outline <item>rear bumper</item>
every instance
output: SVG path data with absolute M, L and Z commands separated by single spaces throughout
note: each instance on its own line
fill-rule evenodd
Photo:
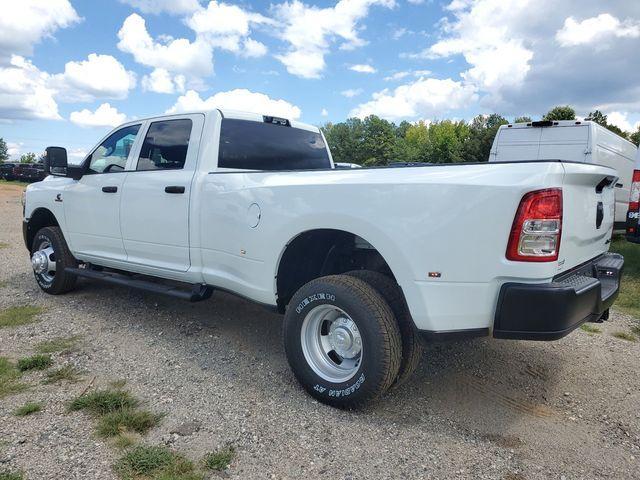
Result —
M 586 321 L 597 320 L 613 303 L 617 297 L 624 261 L 620 254 L 607 253 L 556 277 L 550 284 L 539 284 L 507 283 L 501 287 L 495 316 L 493 334 L 494 338 L 537 340 L 555 340 L 565 336 Z

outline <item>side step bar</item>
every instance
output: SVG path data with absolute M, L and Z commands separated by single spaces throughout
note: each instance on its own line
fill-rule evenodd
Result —
M 210 298 L 213 292 L 213 287 L 203 284 L 193 284 L 191 290 L 182 289 L 178 287 L 135 278 L 125 275 L 113 272 L 93 270 L 86 268 L 67 268 L 66 271 L 76 276 L 101 281 L 112 284 L 124 286 L 158 294 L 162 294 L 188 301 L 193 302 L 201 301 Z

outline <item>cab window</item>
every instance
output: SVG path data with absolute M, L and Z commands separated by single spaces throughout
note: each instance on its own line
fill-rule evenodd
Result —
M 111 135 L 99 146 L 94 151 L 90 157 L 88 169 L 88 173 L 110 173 L 124 171 L 127 159 L 141 125 L 138 124 L 125 127 L 115 132 Z
M 136 170 L 140 171 L 159 170 L 171 170 L 184 168 L 186 159 L 192 125 L 191 119 L 177 119 L 153 122 L 149 127 L 142 146 Z

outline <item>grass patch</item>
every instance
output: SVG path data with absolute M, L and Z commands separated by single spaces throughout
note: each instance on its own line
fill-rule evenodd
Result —
M 21 372 L 16 368 L 14 364 L 5 357 L 0 357 L 0 398 L 23 391 L 27 388 L 26 384 L 19 382 Z
M 633 334 L 629 332 L 619 331 L 612 333 L 614 337 L 632 342 L 636 342 L 637 341 L 637 337 Z
M 35 348 L 38 353 L 45 354 L 49 354 L 53 353 L 62 352 L 66 353 L 74 350 L 78 341 L 80 340 L 81 336 L 77 335 L 75 336 L 63 337 L 59 337 L 49 340 L 38 343 Z
M 12 327 L 24 325 L 36 322 L 37 320 L 36 316 L 43 312 L 42 307 L 32 306 L 18 306 L 16 307 L 11 307 L 0 311 L 0 328 L 7 327 Z
M 588 333 L 592 334 L 596 334 L 601 333 L 601 329 L 593 325 L 588 323 L 585 323 L 580 326 L 580 329 Z
M 42 410 L 42 404 L 37 402 L 29 402 L 20 407 L 13 413 L 17 416 L 25 416 L 33 414 L 38 412 Z
M 26 187 L 29 184 L 26 182 L 24 182 L 16 180 L 12 180 L 0 179 L 0 185 L 13 185 Z
M 10 244 L 5 242 L 0 242 L 0 249 L 10 248 Z
M 113 441 L 114 446 L 119 449 L 126 449 L 136 444 L 141 439 L 140 435 L 129 432 L 122 432 L 115 437 Z
M 67 365 L 50 372 L 47 372 L 46 377 L 43 382 L 45 384 L 52 384 L 61 382 L 66 381 L 72 383 L 78 382 L 80 379 L 80 371 L 71 365 Z
M 211 470 L 220 471 L 227 469 L 235 456 L 235 449 L 231 446 L 227 446 L 217 451 L 209 453 L 204 456 L 203 462 L 206 468 Z
M 25 357 L 18 360 L 17 367 L 22 372 L 26 371 L 35 370 L 42 370 L 46 369 L 52 365 L 53 363 L 51 356 L 47 355 L 38 354 L 29 357 Z
M 105 389 L 88 393 L 79 397 L 72 401 L 68 407 L 70 411 L 86 410 L 96 415 L 103 415 L 121 410 L 130 409 L 134 409 L 139 405 L 139 401 L 128 392 L 124 390 L 116 389 Z
M 7 470 L 0 470 L 0 480 L 24 480 L 24 475 L 20 472 L 14 472 Z
M 114 469 L 121 479 L 126 480 L 143 479 L 166 480 L 202 480 L 205 476 L 196 470 L 193 463 L 181 455 L 163 446 L 159 446 L 139 445 L 126 452 L 114 465 Z
M 637 245 L 620 238 L 618 238 L 612 242 L 610 251 L 622 254 L 625 258 L 625 264 L 619 296 L 616 301 L 615 306 L 621 310 L 640 319 L 640 249 Z
M 147 431 L 156 426 L 163 416 L 146 410 L 122 409 L 105 414 L 99 420 L 97 427 L 97 431 L 100 436 L 107 437 L 114 437 L 120 434 L 128 432 L 135 432 L 144 435 Z

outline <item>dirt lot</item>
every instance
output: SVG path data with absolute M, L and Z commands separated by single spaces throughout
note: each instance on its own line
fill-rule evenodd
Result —
M 0 399 L 0 470 L 23 471 L 27 479 L 116 479 L 111 466 L 124 452 L 94 433 L 95 421 L 83 412 L 66 413 L 67 403 L 85 390 L 95 376 L 91 389 L 125 378 L 129 389 L 153 411 L 166 413 L 160 424 L 144 437 L 144 443 L 168 445 L 195 461 L 223 445 L 232 444 L 237 454 L 226 471 L 209 475 L 236 478 L 295 478 L 368 479 L 372 478 L 515 479 L 640 478 L 640 343 L 613 337 L 613 332 L 629 332 L 637 320 L 616 311 L 596 335 L 580 330 L 554 343 L 480 340 L 429 345 L 414 380 L 361 413 L 334 410 L 311 399 L 298 386 L 288 368 L 282 348 L 280 317 L 229 295 L 215 293 L 212 301 L 190 304 L 119 288 L 83 282 L 76 292 L 55 298 L 41 293 L 33 279 L 21 236 L 20 187 L 0 185 L 0 268 L 0 310 L 19 305 L 37 305 L 45 308 L 37 323 L 0 329 L 0 355 L 15 360 L 34 353 L 35 345 L 44 340 L 80 334 L 78 349 L 53 355 L 54 367 L 71 364 L 84 371 L 79 383 L 42 384 L 45 372 L 27 373 L 22 377 L 31 389 Z M 24 417 L 14 416 L 14 410 L 28 401 L 43 402 L 43 411 Z

